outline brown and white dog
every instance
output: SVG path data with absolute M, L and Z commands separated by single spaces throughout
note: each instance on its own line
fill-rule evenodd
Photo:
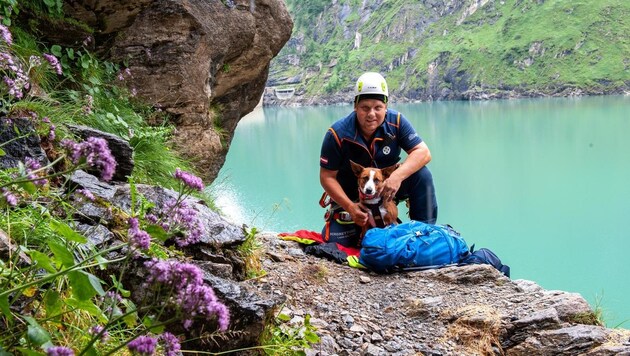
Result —
M 398 211 L 396 204 L 391 200 L 386 202 L 379 194 L 380 185 L 384 182 L 397 167 L 396 165 L 381 169 L 370 167 L 365 167 L 350 160 L 350 162 L 353 172 L 358 178 L 359 199 L 361 204 L 365 208 L 368 213 L 368 224 L 364 226 L 361 235 L 362 238 L 368 229 L 374 227 L 383 227 L 397 223 Z

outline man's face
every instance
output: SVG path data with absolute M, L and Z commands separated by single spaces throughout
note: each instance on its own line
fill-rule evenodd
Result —
M 356 103 L 354 108 L 357 115 L 358 124 L 362 134 L 366 137 L 371 137 L 379 126 L 383 123 L 387 109 L 387 105 L 383 102 L 377 99 L 363 99 Z

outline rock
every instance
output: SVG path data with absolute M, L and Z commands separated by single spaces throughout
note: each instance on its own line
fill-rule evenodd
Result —
M 360 276 L 359 278 L 361 283 L 365 284 L 371 282 L 371 279 L 369 277 L 365 276 Z
M 0 116 L 0 140 L 2 150 L 4 154 L 0 156 L 0 169 L 17 168 L 20 162 L 24 162 L 26 157 L 30 157 L 39 162 L 42 166 L 46 166 L 49 162 L 41 146 L 40 138 L 36 131 L 30 118 L 18 118 L 8 119 Z
M 96 176 L 87 173 L 81 170 L 75 170 L 69 178 L 69 186 L 71 190 L 86 189 L 96 196 L 106 200 L 113 199 L 117 189 L 115 185 L 100 181 Z
M 131 147 L 127 141 L 118 136 L 100 131 L 86 126 L 72 125 L 68 124 L 66 125 L 70 130 L 70 131 L 84 140 L 90 137 L 94 137 L 101 138 L 107 141 L 109 149 L 116 161 L 116 168 L 112 180 L 126 182 L 128 176 L 131 176 L 134 168 L 133 151 Z
M 269 63 L 290 37 L 293 23 L 283 0 L 233 0 L 234 7 L 223 1 L 191 0 L 132 0 L 123 4 L 117 0 L 77 0 L 64 7 L 65 16 L 72 17 L 95 28 L 96 47 L 103 53 L 111 53 L 113 62 L 128 62 L 132 77 L 127 80 L 129 88 L 136 90 L 138 96 L 173 115 L 178 126 L 175 139 L 178 149 L 196 162 L 200 171 L 205 173 L 205 178 L 210 181 L 215 178 L 222 164 L 238 121 L 255 108 L 261 98 L 268 75 Z M 60 28 L 57 37 L 76 38 L 76 34 L 70 31 L 63 37 L 64 29 Z M 212 108 L 221 108 L 215 115 Z M 214 125 L 219 125 L 221 132 L 215 130 Z
M 577 325 L 555 330 L 547 330 L 539 332 L 529 337 L 522 343 L 509 350 L 508 355 L 513 356 L 538 354 L 543 355 L 579 355 L 590 349 L 601 345 L 607 341 L 608 331 L 603 327 L 584 325 Z

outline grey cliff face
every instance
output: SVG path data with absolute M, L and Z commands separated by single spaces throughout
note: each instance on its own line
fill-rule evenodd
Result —
M 215 178 L 224 161 L 235 128 L 240 118 L 254 109 L 260 100 L 267 79 L 269 63 L 290 37 L 293 24 L 283 0 L 239 0 L 226 2 L 201 0 L 139 0 L 133 1 L 111 0 L 76 0 L 66 6 L 66 13 L 99 30 L 95 35 L 97 49 L 110 53 L 114 61 L 127 61 L 133 77 L 131 82 L 139 97 L 173 115 L 178 128 L 175 143 L 180 151 L 196 162 L 205 179 L 209 181 Z

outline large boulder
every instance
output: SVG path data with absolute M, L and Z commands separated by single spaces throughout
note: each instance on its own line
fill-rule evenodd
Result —
M 195 161 L 207 182 L 214 179 L 223 163 L 236 126 L 241 117 L 252 111 L 260 101 L 268 74 L 269 63 L 290 37 L 293 24 L 283 0 L 243 0 L 221 1 L 193 0 L 136 0 L 132 1 L 114 0 L 78 0 L 67 2 L 65 9 L 67 15 L 72 16 L 98 30 L 94 35 L 97 49 L 112 56 L 113 61 L 127 61 L 132 75 L 129 85 L 143 99 L 173 115 L 178 126 L 175 141 L 179 150 Z

